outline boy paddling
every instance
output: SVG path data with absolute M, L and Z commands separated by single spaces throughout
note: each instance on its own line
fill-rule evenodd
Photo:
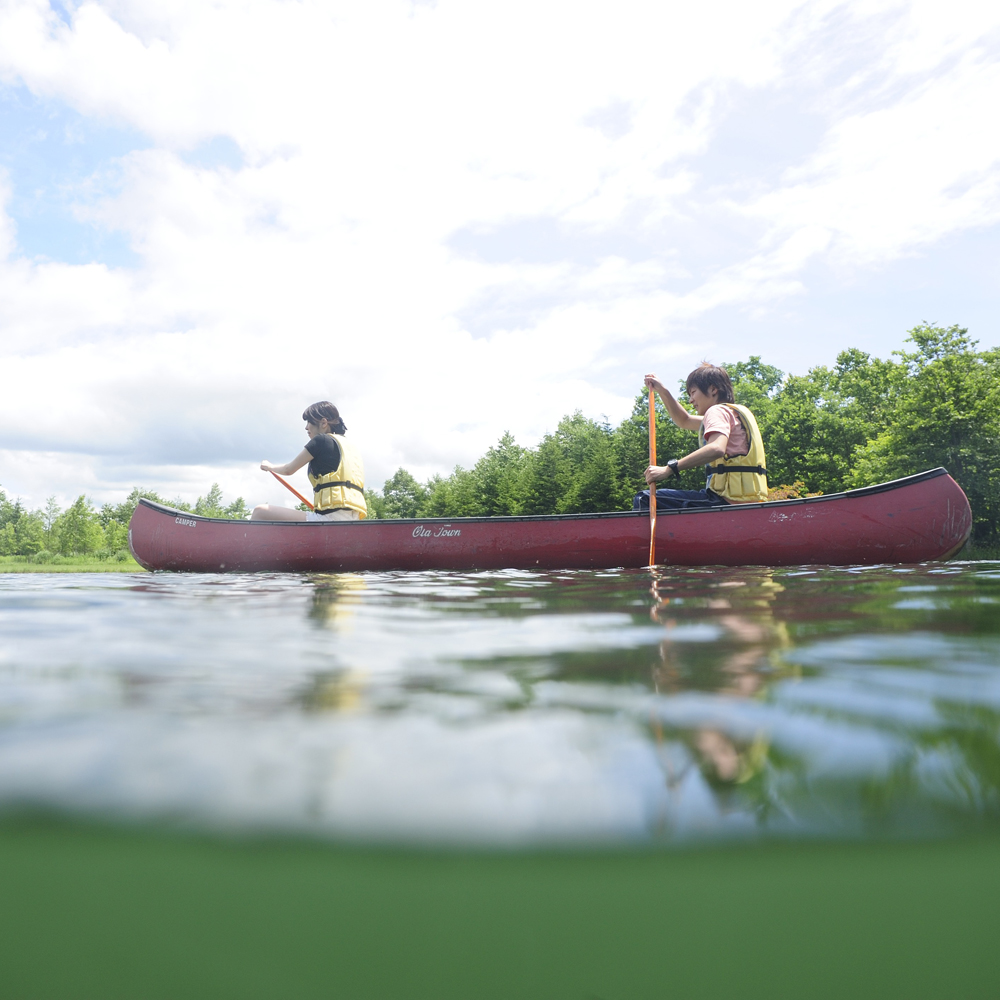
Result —
M 698 432 L 700 447 L 687 455 L 669 460 L 665 466 L 648 466 L 644 477 L 649 486 L 669 479 L 680 471 L 702 465 L 707 467 L 706 489 L 688 490 L 665 488 L 656 489 L 657 508 L 704 508 L 730 504 L 763 502 L 767 500 L 767 483 L 763 442 L 754 416 L 747 407 L 735 403 L 731 380 L 724 369 L 704 362 L 688 375 L 686 386 L 687 398 L 696 409 L 696 415 L 683 408 L 654 374 L 645 376 L 645 387 L 655 390 L 662 400 L 673 423 L 679 427 Z M 633 510 L 647 510 L 649 506 L 649 489 L 637 494 L 633 502 Z

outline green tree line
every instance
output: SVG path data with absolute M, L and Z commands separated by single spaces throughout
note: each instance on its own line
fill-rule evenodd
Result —
M 945 466 L 966 492 L 973 510 L 975 543 L 992 546 L 1000 544 L 1000 348 L 981 351 L 963 327 L 922 324 L 909 331 L 906 348 L 885 361 L 853 347 L 840 353 L 833 367 L 817 366 L 800 376 L 790 375 L 756 357 L 725 365 L 733 381 L 737 401 L 753 409 L 764 438 L 772 497 L 838 492 Z M 532 449 L 520 447 L 508 432 L 470 469 L 456 467 L 449 477 L 436 476 L 422 483 L 401 467 L 377 490 L 366 491 L 371 516 L 384 518 L 483 516 L 591 512 L 630 508 L 634 494 L 645 487 L 642 473 L 648 463 L 647 394 L 637 394 L 631 414 L 617 426 L 584 417 L 579 411 L 566 417 Z M 697 444 L 693 435 L 674 426 L 657 400 L 657 463 L 691 452 Z M 676 484 L 682 488 L 702 488 L 705 476 L 698 470 L 687 470 Z
M 106 503 L 99 510 L 82 494 L 63 511 L 52 497 L 44 509 L 29 510 L 17 499 L 11 500 L 0 487 L 0 556 L 24 556 L 38 562 L 46 562 L 57 556 L 90 556 L 97 559 L 123 561 L 128 557 L 127 538 L 128 523 L 140 498 L 144 497 L 162 503 L 167 502 L 154 491 L 135 488 L 123 502 L 116 505 Z M 228 505 L 223 504 L 221 487 L 214 483 L 206 494 L 191 505 L 179 500 L 170 501 L 170 506 L 206 516 L 240 518 L 248 516 L 249 510 L 241 497 Z

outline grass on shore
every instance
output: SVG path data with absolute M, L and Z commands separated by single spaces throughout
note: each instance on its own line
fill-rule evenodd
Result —
M 5 997 L 116 1000 L 351 997 L 355 1000 L 561 998 L 763 998 L 993 998 L 1000 980 L 1000 957 L 995 938 L 1000 919 L 1000 838 L 945 842 L 737 844 L 693 849 L 491 852 L 382 849 L 265 838 L 226 840 L 46 819 L 8 818 L 0 822 L 0 963 Z
M 961 560 L 977 561 L 996 560 L 1000 560 L 1000 545 L 978 545 L 974 542 L 970 540 L 954 558 Z
M 95 573 L 146 572 L 127 552 L 122 556 L 102 559 L 86 555 L 51 555 L 46 559 L 40 560 L 32 556 L 0 556 L 0 573 Z

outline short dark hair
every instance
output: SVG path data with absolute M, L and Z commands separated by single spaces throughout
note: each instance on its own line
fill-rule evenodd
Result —
M 317 427 L 321 419 L 325 418 L 329 423 L 331 430 L 337 434 L 344 434 L 347 429 L 337 407 L 329 401 L 322 401 L 312 404 L 306 408 L 301 418 Z
M 711 364 L 708 362 L 704 362 L 687 376 L 686 387 L 689 391 L 693 386 L 707 395 L 711 386 L 717 387 L 719 403 L 735 403 L 734 391 L 730 377 L 725 369 Z

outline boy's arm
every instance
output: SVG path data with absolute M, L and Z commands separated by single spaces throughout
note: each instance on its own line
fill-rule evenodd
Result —
M 728 436 L 722 433 L 712 433 L 710 441 L 700 448 L 679 459 L 677 465 L 678 471 L 708 464 L 725 456 L 728 440 Z M 644 473 L 647 484 L 651 485 L 655 482 L 661 482 L 671 477 L 672 471 L 668 466 L 649 466 Z
M 652 389 L 657 392 L 666 407 L 669 417 L 676 426 L 697 432 L 701 425 L 702 417 L 691 413 L 680 404 L 654 374 L 647 374 L 644 380 L 646 387 Z

